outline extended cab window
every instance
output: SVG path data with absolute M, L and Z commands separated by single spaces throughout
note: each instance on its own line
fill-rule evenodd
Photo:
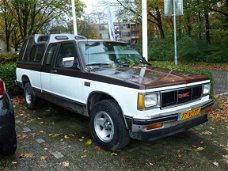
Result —
M 78 61 L 77 52 L 76 54 L 75 44 L 73 43 L 64 43 L 63 45 L 62 43 L 57 57 L 55 66 L 57 67 L 66 68 L 79 68 Z
M 45 45 L 43 44 L 41 45 L 34 45 L 32 48 L 30 55 L 29 61 L 32 62 L 40 62 L 43 56 L 45 49 Z
M 48 48 L 45 56 L 46 62 L 45 64 L 47 65 L 51 65 L 55 51 L 56 51 L 57 44 L 50 44 Z
M 20 62 L 23 58 L 25 53 L 26 47 L 28 43 L 29 40 L 27 39 L 26 38 L 25 42 L 24 42 L 19 54 L 19 60 Z
M 31 49 L 34 43 L 34 42 L 33 38 L 30 38 L 27 46 L 25 54 L 22 60 L 24 61 L 28 61 L 30 57 Z

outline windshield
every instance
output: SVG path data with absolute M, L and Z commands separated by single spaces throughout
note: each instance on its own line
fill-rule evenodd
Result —
M 129 47 L 127 44 L 115 42 L 80 42 L 79 46 L 83 56 L 86 66 L 99 65 L 114 65 L 112 64 L 121 65 L 132 65 L 147 64 L 146 60 L 135 50 Z

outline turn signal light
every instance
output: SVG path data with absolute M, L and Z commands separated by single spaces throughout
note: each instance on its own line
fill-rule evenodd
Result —
M 138 110 L 143 110 L 144 108 L 144 94 L 138 94 Z
M 149 130 L 163 127 L 163 123 L 161 122 L 162 123 L 158 123 L 152 124 L 147 126 L 146 129 Z

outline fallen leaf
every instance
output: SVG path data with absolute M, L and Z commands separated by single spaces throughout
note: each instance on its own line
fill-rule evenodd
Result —
M 54 138 L 60 136 L 62 134 L 57 134 L 57 133 L 51 136 Z
M 223 155 L 224 158 L 228 159 L 228 155 Z
M 63 162 L 63 166 L 65 167 L 69 167 L 70 163 L 68 161 L 64 161 L 66 162 Z
M 218 167 L 219 165 L 219 163 L 215 161 L 214 163 L 213 161 L 213 165 L 214 165 Z
M 197 147 L 199 148 L 195 149 L 195 151 L 201 151 L 205 149 L 202 147 Z
M 179 152 L 177 155 L 180 159 L 182 156 Z
M 88 155 L 85 155 L 81 156 L 81 158 L 86 158 L 87 156 Z
M 210 129 L 215 130 L 215 128 L 211 127 L 210 128 Z
M 41 156 L 40 159 L 43 160 L 47 160 L 48 156 Z
M 32 158 L 33 156 L 33 154 L 31 153 L 21 153 L 23 154 L 19 154 L 18 157 L 21 158 Z
M 90 139 L 88 139 L 85 144 L 87 145 L 91 145 L 92 144 L 92 140 Z
M 19 136 L 18 139 L 18 140 L 22 140 L 26 138 L 28 136 L 25 134 L 23 134 Z
M 225 145 L 223 144 L 219 144 L 220 147 L 225 147 Z
M 213 133 L 209 131 L 205 131 L 200 134 L 202 135 L 211 135 Z
M 111 152 L 111 156 L 117 156 L 118 154 L 113 152 L 112 154 Z
M 66 135 L 64 137 L 65 139 L 69 139 L 70 137 Z

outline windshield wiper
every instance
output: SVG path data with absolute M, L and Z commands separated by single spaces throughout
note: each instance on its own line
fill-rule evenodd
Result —
M 130 65 L 130 63 L 126 62 L 128 63 L 124 62 L 126 63 L 117 63 L 118 66 L 123 67 L 129 67 Z
M 93 64 L 88 64 L 85 66 L 108 66 L 112 64 L 107 63 L 91 63 Z

